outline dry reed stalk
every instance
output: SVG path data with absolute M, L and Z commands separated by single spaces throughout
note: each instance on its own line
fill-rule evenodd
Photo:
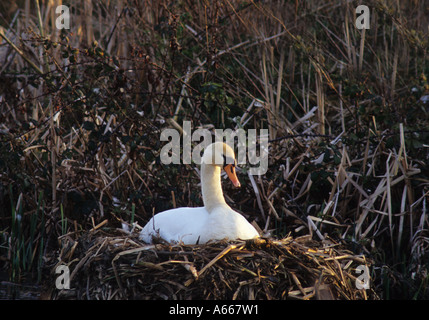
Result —
M 365 38 L 366 33 L 366 29 L 364 27 L 361 31 L 361 38 L 359 54 L 359 62 L 358 69 L 359 73 L 362 73 L 362 70 L 364 58 Z
M 92 0 L 83 0 L 84 2 L 84 20 L 86 32 L 86 36 L 87 46 L 91 46 L 94 41 L 94 37 L 93 22 L 92 15 L 93 9 Z
M 0 27 L 0 35 L 16 52 L 39 74 L 43 74 L 43 71 L 34 63 L 24 54 L 24 52 L 14 45 L 10 39 L 8 38 L 4 32 L 3 27 Z
M 280 112 L 281 92 L 283 79 L 284 65 L 285 56 L 284 51 L 283 49 L 279 49 L 281 50 L 280 57 L 279 67 L 277 83 L 276 100 L 274 112 L 275 118 L 276 127 L 280 126 L 279 118 L 281 113 Z
M 319 125 L 318 130 L 320 134 L 324 135 L 325 133 L 325 102 L 323 86 L 323 80 L 320 69 L 316 67 L 316 74 L 315 78 L 316 92 L 317 105 L 318 109 L 317 108 L 318 114 L 318 121 Z
M 271 111 L 272 109 L 272 102 L 271 97 L 272 89 L 270 85 L 270 81 L 268 79 L 267 64 L 266 53 L 264 48 L 262 51 L 262 78 L 264 85 L 265 101 L 264 108 L 266 109 L 269 127 L 269 131 L 270 139 L 274 139 L 275 135 L 275 127 L 273 126 L 274 122 L 273 115 Z
M 256 196 L 257 203 L 264 221 L 267 219 L 263 208 L 260 193 L 258 187 L 254 179 L 253 175 L 249 174 L 251 173 L 249 171 L 248 176 L 250 181 L 253 189 Z

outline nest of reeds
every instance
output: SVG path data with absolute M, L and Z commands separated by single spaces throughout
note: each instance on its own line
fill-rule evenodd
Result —
M 51 271 L 54 275 L 55 268 L 62 264 L 68 266 L 70 271 L 70 290 L 52 289 L 52 299 L 234 299 L 377 299 L 376 293 L 372 290 L 358 289 L 356 285 L 357 278 L 356 267 L 361 266 L 368 267 L 371 263 L 365 256 L 353 254 L 342 244 L 333 241 L 317 242 L 305 237 L 295 239 L 288 237 L 278 240 L 262 238 L 257 240 L 225 242 L 221 241 L 201 245 L 165 244 L 145 244 L 140 241 L 137 234 L 130 234 L 118 229 L 112 232 L 97 230 L 88 232 L 76 239 L 71 236 L 65 236 L 60 239 L 63 248 L 60 253 L 59 262 Z

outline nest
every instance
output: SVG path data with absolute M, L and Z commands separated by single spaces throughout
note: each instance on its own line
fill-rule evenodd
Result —
M 359 275 L 356 271 L 357 266 L 370 266 L 371 262 L 362 255 L 355 255 L 340 244 L 333 241 L 321 243 L 304 238 L 294 239 L 290 237 L 278 240 L 260 238 L 256 240 L 227 242 L 223 241 L 200 245 L 145 244 L 138 240 L 138 236 L 120 230 L 110 231 L 95 230 L 85 233 L 76 240 L 71 236 L 64 236 L 60 239 L 62 246 L 59 263 L 51 270 L 54 275 L 57 265 L 68 265 L 70 272 L 70 289 L 52 289 L 51 298 L 58 299 L 251 299 L 378 299 L 374 290 L 357 289 L 356 282 Z

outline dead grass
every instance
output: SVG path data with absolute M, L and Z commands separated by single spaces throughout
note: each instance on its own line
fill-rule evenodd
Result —
M 353 275 L 344 265 L 320 264 L 311 258 L 306 247 L 299 251 L 294 246 L 297 238 L 310 235 L 325 256 L 323 244 L 327 239 L 371 260 L 372 288 L 381 298 L 428 298 L 427 280 L 429 241 L 427 207 L 429 175 L 427 97 L 429 93 L 427 56 L 429 15 L 424 1 L 412 1 L 413 5 L 392 1 L 369 1 L 372 27 L 364 32 L 354 27 L 356 2 L 309 1 L 292 3 L 223 1 L 170 3 L 166 1 L 145 2 L 125 1 L 108 2 L 76 1 L 70 4 L 71 30 L 61 32 L 55 28 L 54 9 L 62 1 L 40 1 L 40 11 L 34 2 L 26 0 L 4 10 L 0 20 L 0 205 L 0 246 L 4 268 L 16 283 L 32 275 L 39 282 L 46 269 L 45 258 L 52 252 L 65 252 L 81 261 L 86 255 L 67 251 L 70 244 L 84 241 L 67 235 L 93 229 L 101 223 L 112 229 L 124 223 L 144 223 L 155 213 L 174 206 L 201 206 L 198 172 L 191 165 L 167 166 L 159 163 L 160 130 L 170 127 L 181 129 L 183 120 L 191 120 L 194 128 L 269 128 L 269 171 L 261 177 L 241 175 L 242 189 L 233 191 L 225 184 L 228 202 L 266 232 L 280 239 L 258 245 L 253 253 L 247 245 L 238 243 L 223 263 L 232 268 L 223 290 L 199 291 L 199 297 L 218 298 L 222 292 L 232 297 L 245 280 L 236 297 L 283 298 L 297 292 L 297 299 L 315 294 L 315 276 L 324 271 L 334 284 L 330 289 L 335 298 L 365 298 L 361 292 L 349 291 L 346 281 L 340 285 L 341 271 Z M 217 244 L 210 247 L 159 246 L 160 250 L 174 252 L 163 256 L 163 272 L 183 271 L 183 283 L 163 285 L 162 292 L 176 292 L 176 297 L 188 297 L 198 289 L 181 288 L 193 275 L 184 265 L 193 266 L 198 272 L 229 245 Z M 282 266 L 284 286 L 270 290 L 271 280 L 259 277 L 243 280 L 234 259 L 245 253 L 261 260 L 267 273 L 274 273 L 279 262 L 273 252 L 289 257 L 288 249 L 299 257 L 297 264 L 312 269 L 307 274 L 292 273 Z M 115 262 L 128 262 L 137 257 L 127 249 L 136 250 L 141 244 L 125 235 L 90 233 L 90 265 L 81 262 L 81 270 L 94 270 L 98 250 L 110 261 L 123 252 Z M 137 293 L 112 287 L 97 297 L 137 297 Z M 131 271 L 130 281 L 138 282 L 137 273 L 157 271 L 147 266 Z M 139 253 L 156 266 L 154 248 Z M 113 264 L 109 272 L 96 281 L 112 281 Z M 122 278 L 129 271 L 119 268 L 114 280 Z M 116 238 L 126 246 L 113 251 Z M 216 262 L 209 270 L 218 276 L 219 267 Z M 81 297 L 94 295 L 77 291 L 71 294 Z M 227 281 L 239 286 L 229 291 Z M 197 254 L 198 249 L 207 254 L 206 258 Z M 293 274 L 303 286 L 301 292 Z M 62 262 L 72 263 L 62 254 Z M 345 255 L 338 251 L 333 257 Z
M 51 298 L 56 299 L 200 299 L 269 299 L 351 299 L 376 299 L 378 295 L 372 290 L 358 290 L 355 285 L 356 277 L 360 274 L 354 269 L 358 266 L 369 266 L 371 262 L 361 255 L 356 255 L 349 251 L 342 245 L 331 240 L 327 240 L 322 244 L 307 237 L 296 239 L 289 237 L 279 240 L 264 239 L 252 241 L 216 242 L 198 246 L 161 244 L 147 245 L 136 239 L 136 234 L 127 234 L 120 230 L 112 230 L 108 232 L 96 230 L 77 236 L 73 234 L 61 236 L 62 248 L 57 265 L 65 264 L 70 267 L 70 279 L 73 290 L 52 290 Z

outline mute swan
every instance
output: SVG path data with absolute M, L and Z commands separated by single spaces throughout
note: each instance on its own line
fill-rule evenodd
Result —
M 230 208 L 225 201 L 222 190 L 220 176 L 222 166 L 235 187 L 239 187 L 240 183 L 235 172 L 235 160 L 234 151 L 228 145 L 221 142 L 217 142 L 209 145 L 204 152 L 201 163 L 201 178 L 202 192 L 204 207 L 182 207 L 161 212 L 152 217 L 142 230 L 140 234 L 140 238 L 147 243 L 151 243 L 153 237 L 159 237 L 166 241 L 174 243 L 181 242 L 188 244 L 206 243 L 210 240 L 232 239 L 250 239 L 258 237 L 259 235 L 255 228 L 240 214 Z

